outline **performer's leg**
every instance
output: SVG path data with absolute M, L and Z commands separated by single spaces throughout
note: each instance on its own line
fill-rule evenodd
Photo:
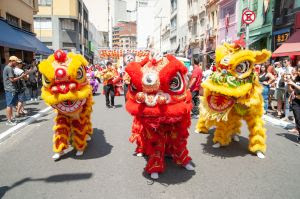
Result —
M 86 148 L 87 144 L 88 131 L 88 127 L 86 126 L 85 125 L 86 121 L 81 121 L 77 119 L 73 119 L 72 122 L 72 139 L 74 148 L 77 150 L 77 154 L 75 155 L 82 155 L 85 148 Z
M 107 85 L 104 86 L 104 91 L 106 102 L 106 106 L 109 107 L 110 106 L 109 95 L 109 86 Z
M 111 106 L 115 106 L 114 102 L 115 94 L 115 90 L 113 85 L 111 85 L 110 93 L 111 101 Z
M 266 129 L 264 127 L 264 122 L 262 119 L 261 115 L 259 115 L 249 114 L 245 119 L 248 125 L 248 128 L 250 132 L 249 139 L 249 145 L 248 147 L 251 152 L 256 153 L 258 157 L 263 158 L 264 158 L 264 154 L 266 151 L 266 132 L 265 134 Z
M 201 112 L 200 111 L 200 116 L 197 123 L 195 131 L 197 133 L 206 133 L 204 134 L 208 133 L 208 129 L 206 125 L 206 120 L 207 120 L 202 114 L 201 116 Z
M 132 133 L 129 139 L 130 142 L 132 143 L 136 142 L 137 147 L 136 148 L 135 153 L 136 151 L 137 156 L 142 156 L 145 152 L 144 148 L 145 148 L 144 144 L 145 142 L 143 135 L 147 133 L 145 132 L 144 134 L 143 129 L 144 129 L 141 123 L 135 118 L 132 125 Z
M 185 166 L 189 164 L 191 160 L 191 158 L 189 155 L 189 153 L 187 147 L 187 139 L 189 134 L 186 128 L 185 130 L 179 129 L 178 132 L 172 132 L 170 135 L 170 143 L 167 143 L 172 145 L 171 151 L 172 155 L 172 157 L 175 163 L 182 166 Z
M 68 148 L 71 130 L 69 126 L 70 126 L 70 119 L 66 116 L 59 113 L 55 119 L 56 124 L 53 129 L 55 132 L 55 134 L 53 136 L 53 150 L 55 153 L 53 157 L 54 159 L 58 159 L 63 153 L 64 150 Z
M 161 137 L 163 138 L 158 139 L 154 142 L 151 142 L 149 147 L 151 147 L 152 148 L 148 148 L 149 152 L 149 159 L 147 163 L 147 165 L 145 169 L 147 173 L 151 174 L 151 177 L 154 178 L 158 178 L 158 173 L 160 173 L 164 171 L 165 169 L 164 154 L 165 156 L 165 146 L 166 142 L 165 138 Z

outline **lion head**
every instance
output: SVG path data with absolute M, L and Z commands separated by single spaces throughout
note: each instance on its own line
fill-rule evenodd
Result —
M 46 103 L 50 105 L 54 108 L 61 112 L 66 113 L 74 113 L 80 111 L 82 107 L 86 102 L 86 98 L 90 95 L 92 91 L 87 79 L 86 72 L 86 67 L 88 63 L 84 57 L 78 54 L 70 53 L 66 54 L 66 53 L 58 49 L 54 54 L 49 56 L 48 59 L 42 61 L 39 65 L 39 70 L 42 75 L 42 82 L 43 84 L 41 97 L 44 99 Z

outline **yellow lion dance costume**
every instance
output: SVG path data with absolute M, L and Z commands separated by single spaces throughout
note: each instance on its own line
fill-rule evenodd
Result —
M 270 57 L 271 53 L 267 50 L 257 51 L 247 50 L 243 49 L 243 41 L 239 40 L 232 44 L 226 43 L 216 48 L 216 63 L 217 71 L 212 74 L 202 85 L 204 92 L 203 97 L 201 97 L 200 116 L 196 128 L 196 132 L 207 133 L 210 127 L 215 126 L 216 128 L 213 140 L 214 144 L 213 147 L 217 148 L 224 146 L 229 145 L 232 139 L 239 141 L 238 133 L 240 135 L 241 120 L 243 119 L 247 122 L 250 133 L 249 138 L 249 150 L 260 158 L 264 158 L 266 149 L 266 137 L 264 123 L 262 119 L 263 111 L 263 107 L 262 88 L 254 71 L 254 64 L 259 64 L 265 62 Z
M 39 66 L 39 70 L 42 75 L 42 80 L 43 84 L 41 96 L 47 104 L 53 107 L 57 111 L 57 115 L 55 119 L 56 124 L 53 129 L 55 133 L 53 137 L 53 150 L 55 153 L 52 159 L 57 159 L 64 154 L 64 150 L 72 143 L 73 146 L 77 151 L 76 155 L 82 155 L 87 145 L 87 140 L 90 140 L 90 136 L 92 133 L 91 116 L 93 100 L 92 95 L 92 89 L 90 86 L 86 77 L 86 72 L 85 68 L 88 64 L 84 57 L 78 54 L 70 53 L 67 54 L 59 49 L 54 54 L 49 56 L 47 60 L 42 61 Z

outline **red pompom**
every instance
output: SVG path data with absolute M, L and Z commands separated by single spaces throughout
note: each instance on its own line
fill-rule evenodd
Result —
M 67 54 L 63 51 L 61 50 L 57 50 L 56 52 L 55 50 L 54 57 L 57 62 L 65 62 L 67 58 Z

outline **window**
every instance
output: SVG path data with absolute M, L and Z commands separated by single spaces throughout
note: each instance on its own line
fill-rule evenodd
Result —
M 38 0 L 38 5 L 41 6 L 51 6 L 52 4 L 52 0 Z
M 177 8 L 177 0 L 171 0 L 171 12 L 174 12 Z
M 126 48 L 130 47 L 128 46 L 130 45 L 126 45 Z
M 76 44 L 75 43 L 71 43 L 63 42 L 63 47 L 72 48 L 76 48 Z
M 61 26 L 62 30 L 75 30 L 75 24 L 73 20 L 69 19 L 62 19 L 61 22 Z
M 6 14 L 6 18 L 9 24 L 13 25 L 14 26 L 19 27 L 19 18 L 16 17 L 7 13 Z
M 21 25 L 22 23 L 22 29 L 26 30 L 27 31 L 31 31 L 31 24 L 28 23 L 22 20 Z
M 41 42 L 44 44 L 49 47 L 50 46 L 52 46 L 52 42 Z
M 171 19 L 171 30 L 176 29 L 177 25 L 177 17 L 175 17 Z
M 52 28 L 52 23 L 51 18 L 45 18 L 39 17 L 35 17 L 34 20 L 34 28 L 37 29 L 43 29 L 48 30 L 46 29 L 51 30 Z

